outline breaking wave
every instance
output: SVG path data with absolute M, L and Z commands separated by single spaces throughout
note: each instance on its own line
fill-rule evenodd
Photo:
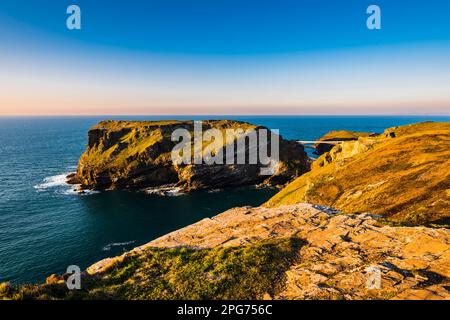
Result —
M 219 189 L 221 188 L 217 189 L 211 189 L 206 192 L 208 193 L 218 193 L 223 191 L 223 189 Z
M 185 194 L 182 190 L 181 188 L 168 185 L 169 186 L 164 186 L 153 188 L 148 188 L 144 191 L 148 194 L 163 196 L 179 196 Z
M 109 251 L 114 247 L 122 247 L 133 244 L 137 241 L 134 240 L 132 241 L 125 242 L 111 243 L 106 245 L 101 249 L 104 251 Z
M 45 190 L 51 188 L 61 187 L 64 186 L 69 186 L 66 182 L 66 178 L 69 173 L 65 173 L 67 174 L 62 174 L 48 177 L 44 178 L 42 183 L 34 186 L 35 189 L 40 190 Z
M 67 176 L 73 172 L 68 172 L 66 173 L 47 177 L 43 179 L 42 183 L 34 186 L 34 187 L 38 192 L 42 192 L 50 190 L 54 191 L 59 194 L 68 195 L 87 195 L 91 194 L 98 193 L 98 191 L 83 190 L 83 192 L 80 192 L 77 190 L 79 185 L 71 185 L 66 182 Z

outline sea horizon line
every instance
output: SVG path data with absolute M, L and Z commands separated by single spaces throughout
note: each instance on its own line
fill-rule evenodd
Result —
M 0 115 L 0 118 L 54 118 L 58 117 L 61 118 L 70 118 L 77 117 L 81 118 L 96 117 L 276 117 L 280 118 L 285 117 L 381 117 L 385 116 L 400 117 L 404 116 L 415 117 L 425 116 L 442 117 L 449 117 L 450 113 L 394 113 L 390 114 L 386 113 L 387 114 L 10 114 Z

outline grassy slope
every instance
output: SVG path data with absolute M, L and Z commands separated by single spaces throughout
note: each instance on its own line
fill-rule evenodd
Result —
M 331 131 L 326 134 L 319 139 L 321 141 L 333 140 L 346 139 L 357 139 L 360 137 L 366 137 L 370 135 L 372 133 L 366 132 L 357 132 L 345 130 L 340 130 L 338 131 Z
M 322 167 L 316 167 L 310 172 L 298 178 L 267 202 L 265 205 L 271 207 L 287 204 L 306 202 L 334 207 L 348 213 L 370 212 L 387 216 L 390 220 L 416 224 L 431 222 L 450 217 L 450 123 L 421 123 L 413 125 L 386 130 L 386 134 L 374 139 L 373 148 L 341 161 L 335 161 Z M 391 132 L 395 132 L 396 138 L 385 137 Z
M 176 143 L 171 141 L 171 135 L 173 130 L 163 130 L 168 126 L 187 125 L 192 126 L 193 121 L 182 121 L 168 120 L 166 121 L 103 121 L 91 128 L 91 130 L 106 130 L 109 132 L 118 132 L 125 129 L 129 129 L 129 132 L 121 137 L 117 143 L 107 148 L 101 143 L 89 149 L 82 155 L 81 160 L 84 166 L 95 168 L 99 170 L 124 170 L 138 165 L 142 162 L 152 163 L 156 165 L 166 163 L 170 161 L 170 152 L 172 148 Z M 255 129 L 256 126 L 244 122 L 224 120 L 218 120 L 216 121 L 203 121 L 204 130 L 213 127 L 219 129 L 224 135 L 225 129 L 237 129 L 248 130 Z M 166 148 L 166 152 L 162 152 L 154 159 L 140 156 L 154 147 L 157 152 L 158 149 L 157 143 L 164 143 L 172 146 Z M 210 143 L 204 142 L 203 141 L 203 149 Z
M 299 239 L 285 239 L 267 240 L 251 245 L 236 247 L 219 247 L 211 249 L 202 249 L 198 250 L 185 248 L 161 249 L 154 248 L 147 250 L 142 254 L 129 257 L 123 261 L 114 264 L 100 277 L 92 277 L 82 280 L 82 290 L 67 290 L 64 283 L 57 283 L 34 286 L 27 285 L 14 288 L 5 283 L 0 285 L 0 299 L 139 299 L 261 299 L 266 293 L 273 295 L 283 288 L 284 273 L 297 258 L 297 253 L 302 243 Z
M 119 130 L 125 128 L 153 127 L 178 124 L 187 123 L 189 121 L 166 120 L 156 121 L 130 121 L 110 120 L 106 120 L 100 122 L 96 125 L 90 129 L 100 129 L 115 130 Z
M 347 212 L 369 212 L 389 215 L 392 220 L 415 223 L 422 223 L 449 217 L 450 181 L 450 123 L 425 123 L 388 130 L 385 135 L 376 138 L 372 148 L 349 158 L 319 167 L 295 180 L 268 202 L 267 206 L 305 202 L 329 205 Z M 277 239 L 264 241 L 248 246 L 194 250 L 185 248 L 165 249 L 149 249 L 142 255 L 129 257 L 111 266 L 107 272 L 99 277 L 90 277 L 83 280 L 83 289 L 79 291 L 68 291 L 64 284 L 53 283 L 37 286 L 21 286 L 16 288 L 0 283 L 0 299 L 258 299 L 268 293 L 272 295 L 280 290 L 284 283 L 285 271 L 297 258 L 298 249 L 303 243 L 297 239 Z M 396 138 L 387 138 L 390 132 L 395 132 Z

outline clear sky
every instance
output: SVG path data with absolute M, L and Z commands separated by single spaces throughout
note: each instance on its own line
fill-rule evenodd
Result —
M 394 114 L 450 113 L 450 1 L 445 0 L 138 0 L 0 0 L 0 115 L 123 114 Z M 82 29 L 70 31 L 66 28 L 66 8 L 71 4 L 79 4 L 82 14 Z M 368 30 L 366 26 L 366 9 L 371 4 L 380 5 L 382 12 L 382 30 Z

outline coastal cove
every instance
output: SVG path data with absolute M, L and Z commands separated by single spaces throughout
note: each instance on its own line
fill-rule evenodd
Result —
M 197 117 L 193 116 L 147 117 L 131 117 L 74 117 L 0 118 L 0 200 L 0 282 L 9 281 L 15 284 L 40 282 L 53 273 L 62 273 L 68 265 L 77 264 L 83 269 L 95 262 L 106 257 L 114 256 L 177 229 L 215 215 L 229 208 L 247 205 L 257 206 L 267 201 L 277 191 L 269 189 L 256 189 L 252 187 L 231 188 L 223 190 L 204 190 L 177 196 L 162 196 L 136 191 L 89 192 L 79 196 L 71 186 L 65 184 L 65 175 L 74 171 L 79 158 L 87 144 L 87 131 L 91 126 L 104 119 L 160 120 L 165 119 L 236 119 L 278 130 L 285 139 L 300 140 L 315 140 L 332 130 L 349 130 L 371 132 L 380 132 L 389 127 L 430 120 L 439 121 L 450 121 L 450 117 L 424 116 L 340 116 L 336 117 L 324 116 L 283 116 Z M 306 150 L 313 157 L 312 150 Z

